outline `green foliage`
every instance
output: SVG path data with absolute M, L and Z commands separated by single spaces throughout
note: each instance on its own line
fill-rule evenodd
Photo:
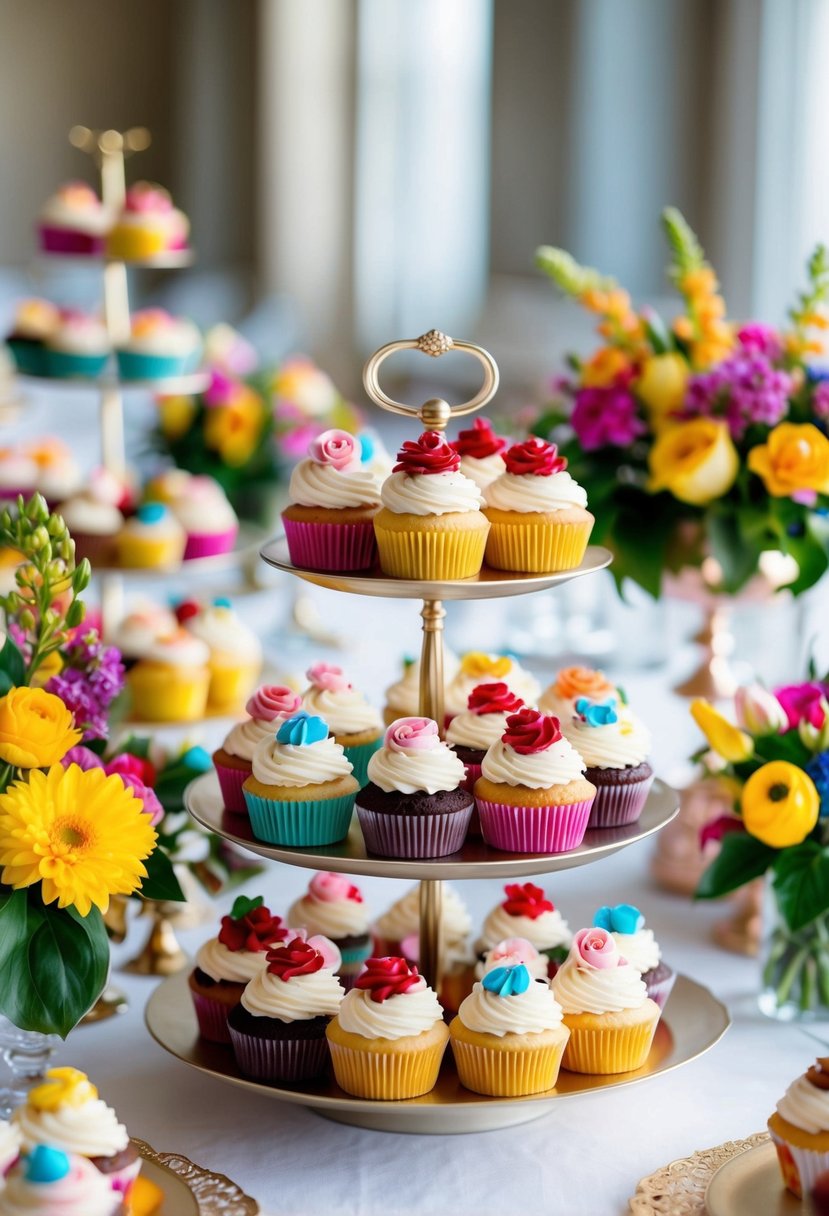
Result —
M 669 277 L 676 283 L 683 275 L 706 265 L 704 252 L 698 238 L 681 213 L 677 208 L 669 206 L 663 210 L 661 218 L 663 227 L 672 255 L 672 263 L 669 269 Z
M 790 930 L 794 932 L 804 927 L 826 912 L 829 905 L 829 849 L 813 840 L 807 840 L 800 844 L 780 851 L 773 865 L 774 876 L 773 883 L 779 909 Z
M 264 904 L 264 897 L 260 896 L 254 898 L 250 898 L 243 895 L 239 895 L 234 902 L 231 911 L 231 917 L 237 920 L 243 918 Z
M 19 649 L 11 637 L 7 636 L 0 652 L 0 696 L 5 695 L 10 688 L 22 685 L 25 678 L 25 662 Z
M 617 285 L 614 279 L 602 275 L 595 269 L 582 266 L 565 250 L 551 246 L 541 246 L 535 252 L 535 262 L 538 268 L 548 275 L 565 295 L 579 296 L 589 290 L 613 290 Z
M 695 894 L 695 899 L 716 899 L 733 891 L 765 873 L 778 855 L 777 851 L 744 832 L 734 832 L 723 836 L 720 852 L 702 875 Z
M 144 864 L 148 875 L 143 879 L 139 893 L 144 900 L 183 902 L 186 898 L 175 874 L 171 860 L 162 847 L 156 847 Z

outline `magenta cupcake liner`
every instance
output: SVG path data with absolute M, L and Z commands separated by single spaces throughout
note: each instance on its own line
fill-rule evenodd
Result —
M 664 1010 L 666 1004 L 674 985 L 676 978 L 676 973 L 672 971 L 669 975 L 655 982 L 646 981 L 647 996 L 651 999 L 658 1005 L 661 1011 Z
M 227 1021 L 231 1006 L 212 1000 L 200 993 L 191 990 L 191 994 L 195 1008 L 200 1033 L 202 1037 L 212 1042 L 228 1044 L 231 1042 Z
M 471 805 L 461 810 L 434 814 L 389 814 L 371 811 L 357 804 L 356 809 L 367 850 L 379 856 L 402 858 L 429 858 L 445 856 L 456 852 L 462 847 L 472 812 Z
M 481 764 L 469 763 L 465 762 L 465 777 L 461 784 L 462 788 L 467 789 L 470 793 L 474 793 L 474 784 L 481 775 Z
M 325 1036 L 307 1039 L 279 1039 L 261 1038 L 241 1032 L 230 1026 L 229 1032 L 235 1058 L 242 1072 L 257 1080 L 277 1082 L 300 1082 L 318 1077 L 326 1068 L 329 1058 L 328 1042 Z
M 291 562 L 295 565 L 313 570 L 330 571 L 353 571 L 369 569 L 374 565 L 377 553 L 373 522 L 369 521 L 353 524 L 332 524 L 296 521 L 283 519 Z
M 238 525 L 220 532 L 210 533 L 188 533 L 184 552 L 183 560 L 189 560 L 214 556 L 229 552 L 233 549 L 238 532 Z
M 597 784 L 588 825 L 590 829 L 599 829 L 617 827 L 635 822 L 640 816 L 645 804 L 653 779 L 652 774 L 640 781 L 616 785 Z
M 142 1163 L 140 1157 L 137 1160 L 117 1171 L 106 1175 L 113 1191 L 128 1198 L 133 1185 L 140 1172 Z
M 488 845 L 503 851 L 521 853 L 559 853 L 574 849 L 582 842 L 587 826 L 593 799 L 568 804 L 538 807 L 497 803 L 478 798 L 477 802 L 483 838 Z
M 233 768 L 219 764 L 215 765 L 225 808 L 230 811 L 240 814 L 247 815 L 247 808 L 242 787 L 245 781 L 250 775 L 250 769 L 245 770 Z
M 38 227 L 41 248 L 47 252 L 69 254 L 88 254 L 95 255 L 104 253 L 105 243 L 105 237 L 43 224 Z

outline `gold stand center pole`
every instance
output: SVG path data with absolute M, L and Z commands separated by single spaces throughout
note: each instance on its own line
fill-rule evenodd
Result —
M 443 635 L 446 612 L 440 600 L 424 600 L 421 613 L 423 638 L 421 656 L 419 705 L 421 714 L 437 721 L 442 737 L 444 724 L 444 684 Z M 422 880 L 420 886 L 419 921 L 420 968 L 428 983 L 437 991 L 440 981 L 440 932 L 443 883 L 439 880 Z
M 428 984 L 437 992 L 440 984 L 440 929 L 443 893 L 443 884 L 441 880 L 425 879 L 420 881 L 419 904 L 420 923 L 419 942 L 419 951 L 420 969 Z

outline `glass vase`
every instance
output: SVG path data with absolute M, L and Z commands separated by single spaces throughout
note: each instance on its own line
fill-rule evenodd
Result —
M 790 930 L 779 910 L 773 889 L 769 884 L 765 908 L 765 933 L 761 957 L 762 979 L 759 1007 L 764 1014 L 782 1021 L 809 1021 L 829 1019 L 829 909 L 797 932 Z
M 12 1110 L 26 1099 L 29 1089 L 42 1080 L 60 1040 L 58 1036 L 20 1029 L 0 1014 L 0 1055 L 5 1066 L 5 1074 L 0 1080 L 0 1118 L 7 1119 Z

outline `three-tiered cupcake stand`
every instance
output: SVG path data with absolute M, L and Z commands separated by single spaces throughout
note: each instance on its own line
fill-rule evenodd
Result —
M 561 1071 L 555 1090 L 522 1098 L 493 1098 L 475 1094 L 461 1086 L 448 1051 L 436 1088 L 426 1095 L 409 1101 L 372 1101 L 350 1097 L 331 1080 L 289 1089 L 253 1081 L 238 1072 L 231 1049 L 200 1040 L 185 974 L 165 980 L 152 995 L 145 1014 L 149 1030 L 162 1047 L 193 1067 L 247 1089 L 310 1108 L 333 1120 L 377 1130 L 442 1134 L 495 1129 L 535 1119 L 549 1112 L 563 1097 L 641 1081 L 692 1060 L 717 1042 L 729 1025 L 728 1011 L 705 987 L 679 974 L 646 1064 L 634 1072 L 610 1076 L 594 1076 Z M 420 970 L 437 991 L 440 983 L 440 927 L 443 881 L 451 879 L 505 879 L 551 872 L 588 864 L 652 834 L 672 820 L 678 809 L 678 794 L 656 778 L 639 822 L 624 827 L 588 831 L 581 846 L 567 853 L 527 855 L 498 852 L 479 840 L 470 840 L 453 856 L 424 860 L 380 858 L 367 852 L 355 815 L 347 839 L 332 846 L 303 849 L 271 846 L 254 839 L 247 818 L 225 811 L 216 778 L 211 772 L 193 781 L 186 794 L 186 806 L 197 823 L 262 857 L 300 867 L 390 878 L 420 879 Z M 452 581 L 426 581 L 386 578 L 379 571 L 357 574 L 329 574 L 298 568 L 291 564 L 284 538 L 269 542 L 260 552 L 266 562 L 301 579 L 336 591 L 376 597 L 422 600 L 421 713 L 443 724 L 443 637 L 445 601 L 499 598 L 546 590 L 608 566 L 610 552 L 593 546 L 578 569 L 543 575 L 511 574 L 485 568 L 474 578 Z M 490 355 L 478 347 L 432 331 L 418 339 L 391 343 L 374 354 L 365 367 L 364 380 L 368 394 L 381 408 L 419 418 L 425 428 L 442 431 L 450 419 L 476 411 L 490 400 L 498 387 L 498 370 Z M 394 352 L 414 349 L 436 358 L 452 348 L 472 355 L 484 365 L 485 377 L 481 390 L 468 402 L 453 408 L 441 399 L 428 400 L 419 410 L 392 400 L 381 390 L 377 377 L 380 364 Z

